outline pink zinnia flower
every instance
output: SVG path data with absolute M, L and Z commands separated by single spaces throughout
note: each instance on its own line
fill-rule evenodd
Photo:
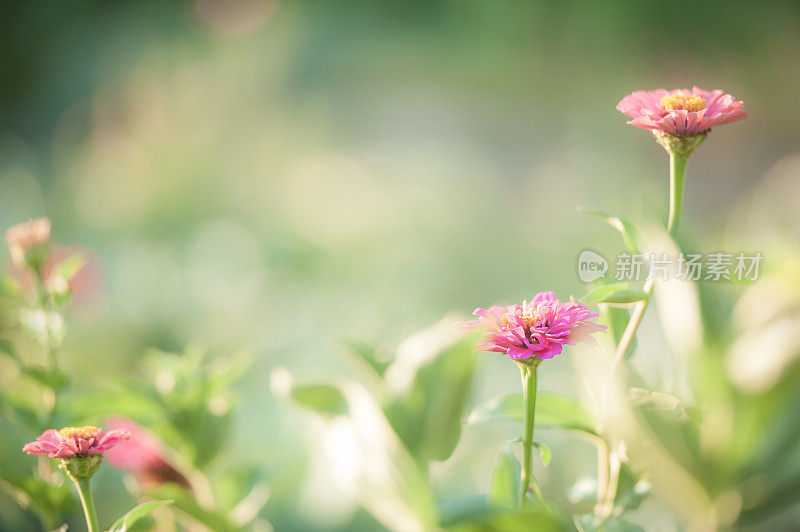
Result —
M 635 91 L 621 100 L 615 108 L 633 119 L 626 123 L 645 129 L 664 132 L 677 137 L 690 137 L 705 133 L 713 127 L 743 119 L 749 116 L 743 108 L 743 101 L 734 100 L 733 96 L 720 90 L 709 91 L 696 87 L 690 89 L 677 89 L 670 91 L 663 89 L 658 89 L 651 91 Z
M 592 345 L 596 343 L 591 335 L 596 332 L 604 331 L 606 326 L 588 321 L 599 316 L 576 302 L 560 302 L 553 292 L 544 292 L 535 295 L 530 302 L 524 301 L 522 305 L 500 306 L 493 306 L 488 309 L 478 308 L 473 313 L 478 319 L 457 324 L 465 328 L 488 328 L 479 345 L 480 350 L 505 353 L 514 360 L 523 360 L 535 357 L 539 359 L 549 359 L 560 353 L 564 344 L 571 345 L 582 342 Z
M 133 474 L 140 483 L 159 484 L 171 482 L 188 489 L 190 485 L 186 477 L 166 461 L 167 453 L 159 440 L 140 425 L 130 419 L 122 417 L 112 417 L 106 421 L 107 426 L 123 430 L 131 434 L 128 439 L 108 453 L 107 458 L 108 465 Z
M 33 442 L 27 443 L 22 450 L 29 455 L 38 455 L 66 459 L 79 457 L 103 455 L 107 451 L 122 441 L 128 438 L 128 432 L 124 430 L 113 430 L 106 432 L 97 427 L 91 426 L 67 427 L 60 430 L 48 429 Z

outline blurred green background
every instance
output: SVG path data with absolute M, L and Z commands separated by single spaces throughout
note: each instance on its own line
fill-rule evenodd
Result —
M 53 219 L 56 243 L 89 248 L 95 255 L 94 290 L 76 301 L 70 313 L 71 330 L 64 348 L 72 376 L 85 388 L 142 373 L 142 353 L 149 347 L 181 352 L 189 344 L 223 356 L 245 349 L 256 361 L 239 388 L 240 409 L 229 445 L 216 467 L 242 466 L 264 468 L 274 487 L 265 515 L 278 530 L 343 529 L 368 520 L 331 495 L 319 503 L 325 476 L 308 465 L 307 456 L 317 443 L 304 417 L 281 407 L 268 391 L 269 374 L 276 365 L 308 377 L 346 373 L 337 354 L 342 336 L 390 346 L 454 310 L 462 314 L 494 302 L 510 303 L 551 288 L 562 298 L 586 292 L 575 271 L 576 255 L 589 247 L 611 257 L 622 249 L 616 233 L 573 209 L 577 205 L 601 209 L 646 224 L 661 223 L 666 208 L 666 156 L 648 133 L 629 126 L 614 106 L 630 90 L 692 86 L 723 89 L 743 100 L 752 118 L 716 131 L 690 161 L 683 232 L 700 248 L 725 244 L 730 252 L 796 247 L 799 215 L 784 187 L 798 182 L 800 134 L 800 5 L 796 2 L 486 2 L 482 0 L 378 2 L 279 2 L 275 0 L 117 1 L 36 1 L 4 3 L 0 13 L 0 228 L 45 214 Z M 440 467 L 446 496 L 483 492 L 501 437 L 514 437 L 515 427 L 467 428 L 454 457 Z M 518 387 L 517 369 L 499 357 L 480 353 L 471 404 Z M 555 460 L 545 476 L 558 487 L 594 465 L 591 449 L 555 433 L 548 439 L 574 460 Z M 569 393 L 575 388 L 569 357 L 559 357 L 543 369 L 542 388 Z M 121 511 L 129 505 L 116 472 L 105 470 L 99 482 L 122 500 L 100 502 Z M 17 523 L 11 502 L 0 502 L 0 526 Z M 9 452 L 24 441 L 8 440 L 1 445 Z M 655 324 L 647 319 L 642 334 L 654 334 Z

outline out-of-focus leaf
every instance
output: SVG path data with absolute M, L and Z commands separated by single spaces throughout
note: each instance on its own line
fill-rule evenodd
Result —
M 20 363 L 19 355 L 18 357 L 14 344 L 10 340 L 4 339 L 0 339 L 0 354 L 4 355 L 10 358 L 16 362 Z
M 684 420 L 688 419 L 688 415 L 683 407 L 679 398 L 668 394 L 636 387 L 633 387 L 628 390 L 628 398 L 631 404 L 640 408 L 674 413 L 675 416 Z
M 628 309 L 624 308 L 610 306 L 602 303 L 598 305 L 600 317 L 602 321 L 608 328 L 609 333 L 614 340 L 613 348 L 616 349 L 623 334 L 630 320 L 630 313 Z M 636 351 L 637 341 L 635 334 L 625 353 L 625 359 L 629 359 Z
M 593 477 L 582 477 L 567 489 L 567 498 L 571 504 L 576 505 L 590 502 L 594 503 L 597 499 L 597 480 Z
M 573 521 L 579 532 L 645 532 L 641 526 L 620 518 L 615 518 L 605 519 L 592 514 L 583 514 L 585 515 L 574 516 Z
M 66 482 L 58 485 L 51 485 L 32 475 L 28 476 L 17 476 L 3 474 L 0 483 L 3 487 L 15 500 L 22 508 L 30 508 L 39 517 L 49 530 L 59 526 L 63 521 L 64 516 L 68 515 L 77 507 L 77 501 L 73 494 L 73 487 Z
M 48 387 L 56 391 L 63 389 L 68 382 L 68 377 L 62 371 L 41 366 L 22 366 L 20 369 L 21 373 L 35 381 L 41 385 Z
M 414 335 L 401 343 L 394 361 L 384 374 L 390 398 L 384 408 L 390 422 L 413 456 L 422 463 L 438 460 L 445 460 L 453 451 L 460 436 L 462 416 L 470 389 L 475 361 L 473 353 L 475 342 L 473 335 L 461 337 L 452 333 L 452 319 L 446 319 L 434 326 Z
M 618 217 L 612 216 L 604 212 L 584 209 L 579 207 L 577 211 L 593 216 L 605 222 L 620 233 L 627 248 L 634 253 L 639 253 L 642 246 L 643 238 L 643 233 L 632 223 Z
M 358 340 L 344 339 L 342 343 L 348 352 L 365 363 L 374 370 L 377 375 L 382 376 L 391 363 L 388 357 L 382 357 L 380 351 L 376 348 Z
M 453 532 L 556 532 L 570 529 L 565 524 L 559 521 L 557 517 L 543 509 L 526 508 L 518 510 L 504 509 L 489 507 L 477 507 L 473 506 L 469 511 L 452 515 L 444 522 L 442 529 Z
M 170 500 L 163 500 L 159 501 L 152 501 L 141 504 L 135 507 L 117 520 L 111 527 L 108 532 L 127 532 L 129 527 L 139 520 L 148 515 L 153 511 L 160 507 L 173 504 L 174 501 Z
M 293 386 L 290 393 L 290 398 L 299 405 L 312 410 L 318 413 L 331 416 L 342 415 L 346 415 L 348 411 L 347 403 L 341 391 L 333 385 L 323 384 L 307 384 L 301 385 Z
M 647 299 L 649 296 L 640 289 L 631 287 L 627 282 L 616 283 L 598 286 L 590 291 L 580 299 L 581 302 L 588 303 L 630 304 Z
M 219 507 L 229 510 L 235 506 L 260 482 L 261 472 L 257 468 L 244 466 L 235 466 L 228 469 L 216 479 L 215 486 L 216 499 Z
M 339 473 L 331 476 L 338 478 L 347 493 L 354 493 L 363 507 L 388 528 L 397 529 L 432 529 L 437 523 L 435 499 L 425 473 L 409 453 L 393 430 L 380 406 L 364 387 L 354 382 L 341 383 L 338 388 L 347 405 L 346 415 L 331 416 L 324 412 L 321 417 L 325 421 L 316 452 L 330 461 L 329 467 L 338 469 Z M 291 397 L 292 383 L 291 375 L 285 369 L 277 368 L 271 378 L 271 387 L 276 396 Z M 342 456 L 347 456 L 347 461 L 343 469 L 341 463 Z
M 39 413 L 40 409 L 36 408 L 27 402 L 27 397 L 5 392 L 0 389 L 0 408 L 6 418 L 19 421 L 23 425 L 32 433 L 38 434 L 44 422 Z
M 519 502 L 521 486 L 521 467 L 516 457 L 512 443 L 504 442 L 500 448 L 491 478 L 487 498 L 489 504 L 495 506 L 511 508 L 515 508 L 519 506 Z
M 650 483 L 644 480 L 639 480 L 625 464 L 620 468 L 620 472 L 614 504 L 622 513 L 637 509 L 650 492 Z
M 252 358 L 247 352 L 240 352 L 227 357 L 219 357 L 211 361 L 208 365 L 208 380 L 209 394 L 214 395 L 219 395 L 227 393 L 235 384 L 245 376 L 252 365 Z
M 57 271 L 57 275 L 68 282 L 72 280 L 88 262 L 89 259 L 86 253 L 82 252 L 78 252 L 73 254 L 59 264 Z
M 8 297 L 15 298 L 19 297 L 21 292 L 20 290 L 19 283 L 13 278 L 9 276 L 5 275 L 0 275 L 0 294 L 4 295 Z
M 591 418 L 577 399 L 552 392 L 539 392 L 537 395 L 536 406 L 535 425 L 545 427 L 557 427 L 597 434 L 597 429 Z M 521 422 L 523 418 L 523 399 L 521 393 L 511 393 L 503 395 L 475 408 L 467 419 L 471 423 L 491 421 L 506 421 Z
M 542 442 L 532 442 L 536 446 L 540 453 L 540 456 L 544 465 L 547 466 L 549 465 L 551 458 L 551 451 L 550 447 L 546 444 Z
M 28 333 L 43 345 L 59 346 L 62 342 L 65 334 L 65 326 L 63 316 L 59 313 L 42 309 L 23 309 L 20 313 L 20 319 Z
M 185 514 L 206 527 L 210 530 L 217 532 L 238 532 L 242 528 L 230 522 L 226 516 L 203 508 L 198 504 L 194 496 L 182 488 L 174 485 L 165 484 L 151 490 L 149 494 L 160 499 L 168 499 L 173 501 L 173 507 Z
M 89 420 L 100 423 L 107 417 L 113 415 L 119 415 L 131 418 L 143 423 L 151 424 L 163 417 L 164 406 L 152 391 L 126 387 L 118 386 L 116 387 L 90 390 L 64 394 L 60 398 L 72 419 Z

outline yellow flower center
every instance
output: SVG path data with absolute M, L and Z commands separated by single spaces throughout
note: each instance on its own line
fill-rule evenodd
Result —
M 81 427 L 66 427 L 59 430 L 59 434 L 64 438 L 69 438 L 76 436 L 81 439 L 87 439 L 94 438 L 100 431 L 99 427 L 91 426 L 83 426 Z
M 526 328 L 528 328 L 541 321 L 541 316 L 535 311 L 533 307 L 526 304 L 524 304 L 522 309 L 518 309 L 513 312 L 509 312 L 503 315 L 501 320 L 504 327 L 510 327 L 512 317 L 519 317 Z
M 677 94 L 664 96 L 660 101 L 660 105 L 667 111 L 682 110 L 693 112 L 699 111 L 706 108 L 707 104 L 706 100 L 698 96 Z

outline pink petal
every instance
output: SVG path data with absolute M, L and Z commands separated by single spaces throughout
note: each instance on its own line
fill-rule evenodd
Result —
M 515 347 L 510 347 L 507 353 L 510 358 L 517 360 L 526 359 L 530 358 L 535 355 L 532 349 L 526 349 Z

